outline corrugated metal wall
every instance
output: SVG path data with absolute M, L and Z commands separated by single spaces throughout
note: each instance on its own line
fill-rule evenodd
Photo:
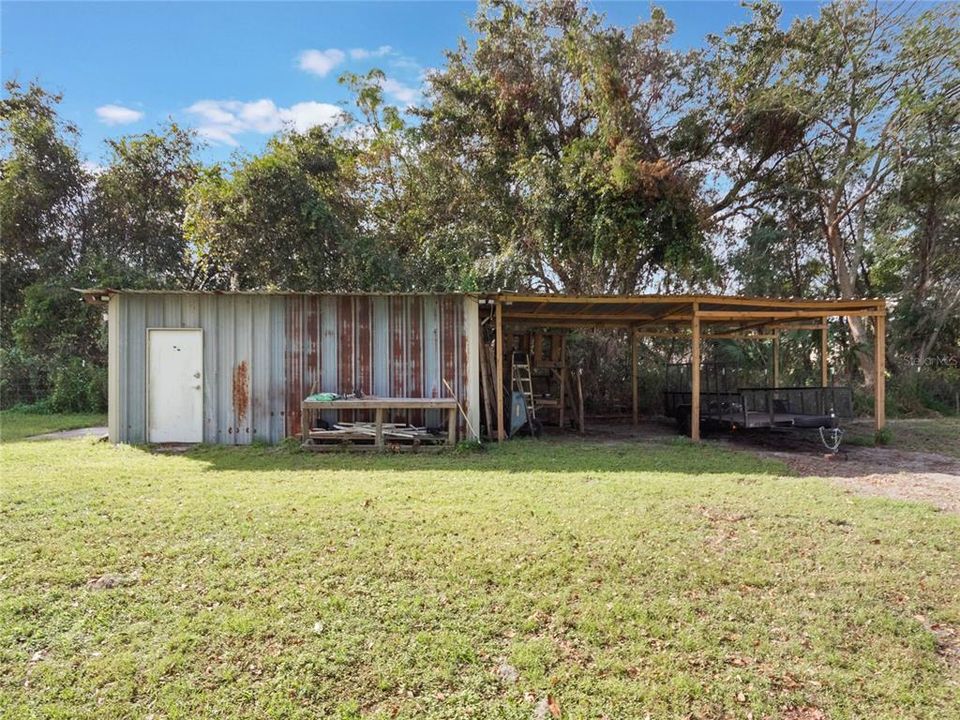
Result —
M 308 295 L 149 293 L 124 293 L 112 295 L 109 308 L 110 372 L 110 437 L 114 442 L 139 443 L 147 442 L 146 413 L 147 381 L 146 335 L 149 328 L 202 328 L 204 332 L 204 442 L 242 445 L 258 439 L 272 443 L 300 432 L 300 401 L 315 391 L 350 392 L 399 397 L 447 397 L 444 379 L 454 388 L 475 428 L 479 426 L 478 316 L 476 298 L 458 295 Z M 412 411 L 407 419 L 418 424 L 443 425 L 437 412 Z M 460 433 L 466 434 L 466 423 L 460 418 Z

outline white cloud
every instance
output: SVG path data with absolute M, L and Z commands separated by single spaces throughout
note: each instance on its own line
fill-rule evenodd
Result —
M 399 103 L 406 105 L 410 105 L 417 101 L 421 94 L 420 89 L 412 87 L 393 78 L 386 77 L 380 83 L 384 93 Z
M 355 60 L 359 60 L 386 56 L 393 53 L 393 48 L 388 45 L 383 45 L 375 49 L 354 48 L 349 51 L 350 57 Z
M 278 107 L 271 99 L 262 99 L 250 102 L 244 102 L 232 100 L 199 100 L 186 110 L 199 118 L 197 132 L 212 142 L 236 146 L 236 136 L 245 133 L 273 134 L 285 128 L 291 128 L 301 133 L 315 126 L 332 126 L 341 118 L 343 111 L 336 105 L 311 101 L 297 103 L 288 107 Z
M 102 174 L 107 168 L 104 166 L 88 160 L 81 161 L 81 166 L 86 173 L 95 176 Z
M 338 65 L 344 62 L 346 55 L 342 50 L 334 48 L 323 50 L 309 49 L 302 52 L 299 56 L 299 65 L 300 69 L 305 71 L 322 77 L 325 76 Z
M 133 123 L 138 121 L 144 117 L 144 113 L 141 111 L 114 104 L 108 104 L 98 107 L 95 111 L 100 121 L 108 125 L 116 125 Z
M 406 56 L 399 56 L 389 61 L 390 66 L 397 70 L 414 73 L 419 75 L 423 70 L 422 66 L 413 58 Z

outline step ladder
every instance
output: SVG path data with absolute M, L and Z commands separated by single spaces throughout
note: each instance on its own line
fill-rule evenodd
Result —
M 520 352 L 512 352 L 512 390 L 522 393 L 526 404 L 527 418 L 530 428 L 534 428 L 536 417 L 536 411 L 533 394 L 531 366 L 528 353 Z

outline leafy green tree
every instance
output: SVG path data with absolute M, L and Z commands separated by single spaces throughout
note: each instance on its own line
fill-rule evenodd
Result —
M 271 140 L 262 156 L 239 159 L 229 176 L 220 168 L 210 169 L 191 190 L 185 222 L 187 237 L 200 254 L 200 262 L 208 273 L 215 273 L 215 281 L 232 288 L 288 288 L 296 290 L 339 290 L 371 288 L 387 284 L 391 269 L 388 254 L 359 227 L 360 212 L 349 183 L 352 172 L 352 151 L 347 144 L 333 139 L 319 126 L 304 133 L 285 133 Z
M 764 217 L 752 227 L 743 242 L 730 257 L 730 267 L 740 279 L 739 290 L 745 295 L 759 297 L 816 297 L 821 291 L 819 284 L 825 275 L 826 269 L 821 257 L 804 228 L 792 224 L 779 222 L 777 216 L 769 215 Z
M 877 5 L 861 1 L 829 3 L 815 16 L 794 21 L 786 31 L 773 30 L 772 21 L 780 12 L 767 4 L 757 5 L 753 20 L 727 33 L 755 50 L 735 72 L 719 72 L 732 97 L 742 97 L 744 122 L 772 116 L 777 121 L 773 128 L 754 136 L 776 138 L 776 162 L 750 181 L 751 205 L 758 213 L 771 212 L 784 223 L 788 218 L 814 229 L 829 273 L 825 294 L 845 299 L 877 294 L 871 267 L 877 258 L 878 222 L 891 189 L 899 185 L 899 178 L 918 161 L 910 138 L 932 112 L 956 102 L 958 28 L 956 9 L 939 5 L 919 13 L 899 5 Z M 847 320 L 852 342 L 868 382 L 873 374 L 870 329 L 859 317 Z M 764 158 L 751 140 L 731 146 L 745 157 Z M 737 68 L 736 61 L 720 62 L 720 67 Z
M 921 119 L 914 124 L 905 141 L 906 162 L 879 202 L 875 225 L 877 240 L 870 271 L 876 288 L 884 294 L 897 299 L 891 336 L 893 350 L 900 355 L 911 355 L 917 367 L 923 367 L 930 356 L 941 354 L 960 356 L 960 103 L 944 103 L 919 96 L 911 101 L 923 104 Z
M 657 281 L 668 287 L 676 277 L 688 282 L 713 271 L 700 226 L 695 178 L 683 171 L 688 149 L 669 142 L 684 114 L 686 57 L 667 47 L 673 26 L 660 10 L 628 30 L 608 26 L 586 6 L 573 1 L 524 5 L 506 1 L 483 2 L 471 26 L 478 37 L 472 48 L 464 42 L 449 54 L 446 67 L 431 77 L 430 106 L 423 111 L 425 154 L 453 192 L 446 226 L 454 239 L 466 229 L 476 232 L 467 242 L 478 263 L 508 270 L 498 274 L 533 287 L 576 292 L 635 292 Z
M 172 124 L 157 133 L 149 133 L 107 141 L 111 154 L 108 164 L 94 179 L 89 209 L 93 237 L 84 259 L 84 271 L 94 284 L 121 284 L 128 287 L 192 287 L 198 284 L 198 269 L 195 256 L 188 244 L 183 229 L 187 193 L 199 177 L 200 166 L 195 157 L 196 143 L 192 133 Z
M 5 84 L 6 96 L 0 100 L 0 137 L 2 141 L 2 158 L 0 162 L 0 271 L 2 275 L 0 341 L 10 342 L 12 323 L 22 305 L 24 289 L 34 283 L 66 277 L 75 270 L 84 252 L 88 234 L 88 221 L 85 204 L 88 175 L 82 168 L 75 146 L 77 129 L 59 119 L 56 107 L 62 98 L 50 94 L 34 83 L 25 88 L 13 80 Z

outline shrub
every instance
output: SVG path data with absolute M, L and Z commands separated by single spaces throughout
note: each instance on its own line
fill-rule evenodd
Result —
M 26 354 L 16 347 L 0 350 L 0 408 L 7 409 L 17 406 L 33 405 L 46 396 L 48 389 L 48 380 L 45 364 L 40 358 Z
M 881 429 L 876 431 L 874 437 L 874 444 L 878 446 L 885 446 L 891 444 L 893 439 L 892 431 L 887 426 Z
M 107 376 L 106 369 L 72 356 L 52 370 L 52 391 L 49 398 L 50 407 L 56 412 L 103 412 L 107 407 Z

